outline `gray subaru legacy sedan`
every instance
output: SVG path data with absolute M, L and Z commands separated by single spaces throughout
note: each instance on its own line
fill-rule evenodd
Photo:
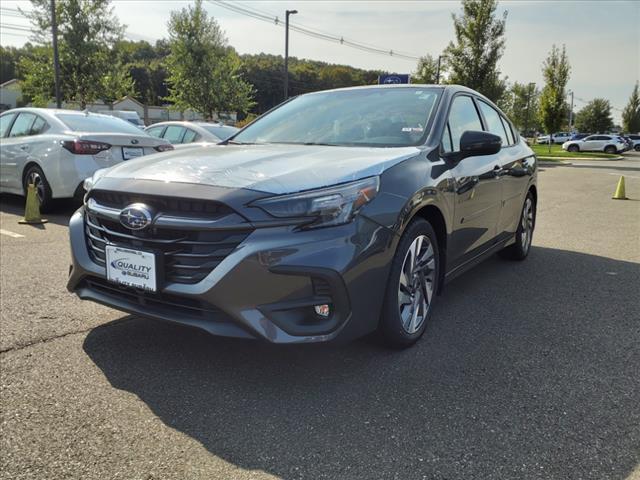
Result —
M 393 347 L 408 347 L 424 334 L 443 283 L 495 252 L 518 261 L 528 257 L 535 223 L 537 196 L 536 157 L 506 117 L 491 101 L 474 91 L 461 86 L 395 85 L 349 88 L 305 94 L 292 99 L 270 111 L 221 144 L 142 157 L 97 172 L 87 183 L 84 204 L 69 221 L 72 259 L 68 289 L 81 297 L 127 312 L 200 328 L 216 335 L 262 339 L 276 343 L 315 342 L 350 339 L 376 331 Z

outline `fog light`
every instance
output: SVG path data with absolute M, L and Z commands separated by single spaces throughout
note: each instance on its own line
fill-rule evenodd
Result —
M 319 316 L 324 317 L 328 317 L 330 313 L 330 306 L 327 304 L 321 304 L 323 305 L 318 305 L 314 306 L 315 313 Z

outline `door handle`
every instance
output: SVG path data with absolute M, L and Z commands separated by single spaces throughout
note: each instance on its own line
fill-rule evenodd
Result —
M 30 150 L 29 149 L 29 145 L 21 145 L 19 148 L 24 151 Z

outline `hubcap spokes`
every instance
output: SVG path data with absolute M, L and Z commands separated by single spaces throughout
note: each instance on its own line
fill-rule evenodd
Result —
M 401 272 L 398 291 L 398 298 L 399 312 L 404 330 L 411 335 L 419 330 L 423 324 L 431 304 L 435 281 L 435 256 L 433 247 L 428 237 L 421 235 L 414 239 L 405 256 Z

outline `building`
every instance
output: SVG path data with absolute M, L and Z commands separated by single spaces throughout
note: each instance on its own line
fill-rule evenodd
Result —
M 88 111 L 95 112 L 108 110 L 125 111 L 135 111 L 147 126 L 158 122 L 170 120 L 179 120 L 196 121 L 205 119 L 202 115 L 191 110 L 179 111 L 171 109 L 169 105 L 157 106 L 145 105 L 134 98 L 130 96 L 126 96 L 112 103 L 107 103 L 100 101 L 94 103 L 88 104 L 86 108 Z M 15 78 L 0 85 L 0 111 L 21 106 L 22 94 L 19 81 Z M 236 113 L 224 113 L 212 120 L 221 121 L 225 123 L 235 124 L 237 118 Z M 62 107 L 67 109 L 80 110 L 80 105 L 74 102 L 64 102 Z M 55 108 L 56 104 L 51 102 L 46 106 L 49 108 Z
M 0 111 L 7 110 L 19 106 L 22 99 L 22 93 L 18 79 L 12 79 L 0 84 Z

